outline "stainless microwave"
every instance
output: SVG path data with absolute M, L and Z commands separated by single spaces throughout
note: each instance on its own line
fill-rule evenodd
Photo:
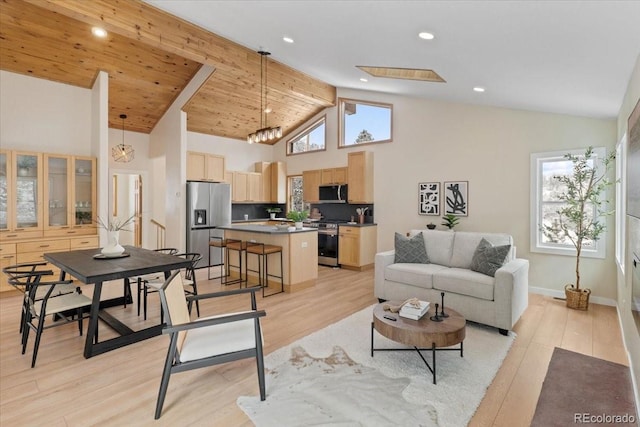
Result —
M 348 185 L 324 185 L 319 187 L 319 201 L 322 203 L 346 203 L 348 194 L 347 189 Z

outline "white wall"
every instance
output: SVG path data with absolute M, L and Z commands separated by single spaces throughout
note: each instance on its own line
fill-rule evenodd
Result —
M 626 232 L 626 260 L 624 273 L 618 269 L 617 292 L 617 301 L 623 337 L 630 361 L 636 395 L 636 405 L 640 404 L 638 393 L 638 388 L 640 384 L 640 336 L 631 313 L 632 289 L 632 277 L 633 271 L 631 263 L 633 253 L 640 255 L 640 219 L 627 215 Z M 627 120 L 640 97 L 640 55 L 639 55 L 626 92 L 618 117 L 618 137 L 619 141 L 627 132 Z M 627 187 L 631 186 L 638 187 L 640 183 L 626 182 Z
M 90 90 L 4 71 L 0 71 L 0 144 L 1 148 L 40 151 L 62 154 L 92 155 L 91 143 L 92 139 L 92 91 Z
M 261 144 L 249 144 L 244 141 L 228 138 L 214 136 L 192 132 L 187 132 L 187 149 L 190 151 L 202 152 L 221 155 L 225 156 L 225 168 L 229 171 L 237 171 L 254 172 L 254 163 L 260 161 L 272 161 L 274 150 L 273 146 Z
M 469 216 L 461 219 L 457 230 L 470 231 L 506 232 L 514 236 L 519 257 L 530 260 L 529 286 L 560 292 L 566 283 L 574 281 L 574 257 L 529 253 L 529 162 L 531 153 L 578 148 L 590 145 L 614 148 L 616 140 L 616 121 L 451 103 L 360 91 L 339 89 L 337 96 L 390 103 L 394 105 L 393 142 L 341 149 L 337 149 L 337 108 L 327 109 L 327 151 L 291 156 L 285 154 L 286 138 L 277 144 L 275 151 L 276 160 L 287 161 L 288 174 L 298 174 L 304 170 L 347 165 L 347 152 L 362 150 L 374 151 L 375 220 L 378 224 L 378 251 L 392 249 L 394 232 L 403 232 L 412 228 L 423 228 L 431 221 L 440 225 L 440 218 L 418 215 L 418 182 L 469 180 Z M 596 301 L 599 297 L 613 303 L 616 297 L 613 236 L 611 232 L 605 260 L 583 259 L 581 271 L 585 286 L 591 288 Z M 613 231 L 613 218 L 608 222 Z

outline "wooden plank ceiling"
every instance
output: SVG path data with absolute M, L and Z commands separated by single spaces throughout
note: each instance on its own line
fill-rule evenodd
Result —
M 0 0 L 0 69 L 86 88 L 91 88 L 98 70 L 109 72 L 109 126 L 120 129 L 122 124 L 119 114 L 126 113 L 125 129 L 148 134 L 203 63 L 213 66 L 215 71 L 183 108 L 188 114 L 188 130 L 203 133 L 245 140 L 247 135 L 260 127 L 260 54 L 137 0 Z M 268 115 L 268 125 L 282 126 L 284 135 L 325 108 L 335 105 L 336 88 L 275 61 L 269 59 L 268 105 L 274 111 Z M 91 26 L 100 26 L 109 32 L 107 39 L 96 39 L 91 34 Z

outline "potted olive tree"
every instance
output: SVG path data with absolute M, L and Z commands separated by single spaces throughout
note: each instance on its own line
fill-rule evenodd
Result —
M 557 196 L 559 201 L 563 202 L 561 207 L 556 211 L 557 217 L 551 224 L 542 224 L 541 229 L 545 236 L 552 242 L 570 241 L 576 249 L 575 271 L 576 277 L 575 284 L 567 284 L 565 288 L 566 302 L 567 307 L 587 311 L 591 289 L 580 289 L 580 260 L 583 248 L 585 243 L 597 241 L 606 230 L 605 217 L 613 212 L 606 210 L 608 202 L 604 194 L 607 188 L 615 182 L 608 180 L 607 174 L 615 158 L 615 150 L 606 155 L 600 161 L 602 167 L 598 167 L 594 153 L 593 147 L 588 147 L 583 155 L 576 156 L 568 153 L 564 157 L 572 162 L 572 172 L 567 175 L 557 175 L 552 178 L 562 185 L 562 190 Z

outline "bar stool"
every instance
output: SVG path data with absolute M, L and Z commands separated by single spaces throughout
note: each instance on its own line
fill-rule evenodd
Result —
M 246 283 L 247 281 L 246 264 L 245 267 L 244 279 L 243 276 L 243 264 L 242 259 L 244 254 L 246 260 L 247 241 L 245 241 L 234 239 L 225 239 L 226 247 L 226 270 L 222 283 L 224 286 L 239 283 L 241 288 L 243 282 Z M 230 274 L 230 268 L 233 267 L 238 268 L 239 278 L 229 281 L 228 278 Z M 236 251 L 238 254 L 238 264 L 236 265 L 231 264 L 229 253 L 231 251 Z
M 248 278 L 248 272 L 250 271 L 258 273 L 259 286 L 261 286 L 263 298 L 269 296 L 284 292 L 284 281 L 283 277 L 284 273 L 283 266 L 282 246 L 260 243 L 254 243 L 252 242 L 247 245 L 246 251 L 247 257 L 251 254 L 258 256 L 258 270 L 252 270 L 248 268 L 248 258 L 247 260 L 247 280 Z M 269 274 L 268 267 L 268 256 L 278 254 L 280 255 L 280 275 Z M 280 279 L 281 287 L 279 291 L 268 294 L 265 294 L 265 288 L 269 288 L 269 277 Z
M 221 279 L 221 284 L 225 281 L 229 274 L 229 270 L 225 267 L 227 256 L 227 242 L 230 240 L 219 237 L 211 236 L 209 243 L 209 260 L 208 275 L 208 279 L 211 280 Z M 218 249 L 220 252 L 220 263 L 214 264 L 211 263 L 211 249 Z M 211 277 L 211 267 L 220 267 L 220 276 Z

